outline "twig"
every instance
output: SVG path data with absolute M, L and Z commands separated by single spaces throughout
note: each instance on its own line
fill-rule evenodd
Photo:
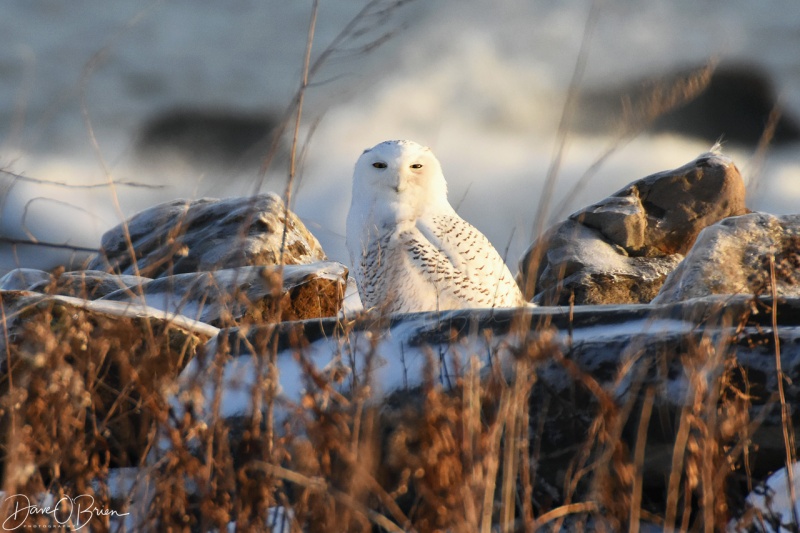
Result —
M 579 502 L 558 507 L 539 516 L 531 528 L 531 529 L 535 530 L 554 520 L 565 517 L 571 514 L 586 513 L 596 512 L 598 508 L 595 502 Z
M 545 225 L 548 215 L 548 207 L 551 201 L 566 146 L 572 114 L 575 110 L 582 80 L 588 58 L 593 30 L 599 18 L 599 1 L 593 1 L 584 28 L 579 52 L 570 82 L 566 100 L 563 106 L 557 133 L 557 143 L 539 200 L 532 230 L 534 242 L 539 242 L 544 232 Z M 539 264 L 543 250 L 538 246 L 529 256 L 527 271 L 532 272 L 535 266 Z M 526 279 L 523 293 L 526 299 L 532 298 L 535 287 L 535 276 L 529 275 Z
M 782 370 L 780 340 L 778 331 L 777 308 L 777 282 L 775 268 L 775 256 L 770 253 L 769 259 L 772 306 L 771 312 L 776 370 L 778 390 L 780 401 L 782 426 L 786 456 L 787 484 L 792 508 L 791 512 L 795 527 L 800 526 L 796 504 L 797 500 L 794 482 L 794 474 L 793 469 L 795 461 L 794 454 L 794 432 L 792 426 L 790 407 L 786 402 L 783 382 L 785 378 Z
M 484 489 L 482 508 L 482 514 L 480 528 L 481 533 L 489 533 L 492 529 L 492 517 L 494 505 L 494 499 L 499 461 L 497 457 L 499 455 L 500 443 L 503 431 L 503 421 L 508 420 L 510 392 L 507 387 L 502 390 L 499 403 L 500 411 L 492 428 L 490 429 L 488 437 L 489 446 L 488 453 L 489 458 L 485 476 L 486 482 Z
M 101 183 L 72 183 L 29 177 L 6 170 L 0 170 L 0 174 L 5 174 L 17 180 L 38 184 L 75 189 L 97 189 L 110 187 L 108 180 Z M 156 185 L 124 180 L 112 180 L 114 185 L 119 186 L 123 186 L 135 188 L 158 189 L 165 189 L 166 185 Z
M 375 524 L 389 531 L 399 533 L 406 533 L 403 529 L 383 515 L 371 510 L 347 494 L 330 487 L 325 480 L 317 477 L 308 477 L 296 472 L 277 465 L 261 461 L 253 461 L 247 466 L 257 469 L 294 484 L 319 492 L 325 492 L 341 503 L 362 514 Z
M 690 401 L 687 400 L 681 411 L 680 422 L 673 449 L 672 464 L 668 484 L 667 502 L 664 529 L 665 533 L 670 533 L 674 530 L 680 492 L 680 483 L 683 471 L 686 448 L 691 428 L 691 407 L 694 403 L 694 398 Z
M 639 425 L 637 435 L 634 456 L 635 475 L 634 475 L 631 501 L 629 529 L 630 533 L 638 533 L 640 528 L 641 507 L 643 483 L 643 468 L 645 456 L 647 433 L 653 408 L 655 392 L 654 387 L 648 387 L 645 393 L 645 397 L 640 415 Z
M 2 297 L 0 297 L 0 313 L 2 321 L 3 332 L 6 356 L 6 364 L 8 379 L 8 396 L 13 398 L 14 392 L 13 369 L 12 365 L 11 348 L 8 319 L 5 309 L 5 303 Z M 11 404 L 10 411 L 11 427 L 16 429 L 16 407 Z
M 313 44 L 319 5 L 319 0 L 314 0 L 312 5 L 306 44 L 301 85 L 298 94 L 297 100 L 294 131 L 290 159 L 290 170 L 284 194 L 284 218 L 279 260 L 279 278 L 283 281 L 284 258 L 289 228 L 289 218 L 293 184 L 296 174 L 296 159 L 300 124 L 302 117 L 304 99 L 308 83 L 310 58 Z M 269 373 L 270 393 L 267 398 L 266 419 L 267 442 L 268 456 L 272 458 L 274 442 L 274 399 L 279 378 L 277 360 L 277 343 L 275 343 L 274 349 L 270 350 Z M 277 302 L 276 315 L 281 316 L 283 300 Z
M 99 249 L 72 245 L 64 243 L 54 243 L 36 240 L 20 239 L 8 237 L 0 237 L 0 243 L 3 243 L 13 245 L 23 245 L 40 246 L 59 249 L 64 249 L 76 252 L 86 252 L 95 253 L 99 252 Z
M 100 217 L 92 213 L 87 209 L 77 206 L 65 201 L 58 200 L 53 198 L 39 197 L 34 197 L 25 202 L 22 215 L 21 226 L 22 231 L 27 235 L 32 242 L 38 242 L 38 240 L 33 233 L 28 227 L 27 222 L 29 209 L 36 202 L 49 202 L 67 207 L 86 214 L 95 219 L 99 219 Z
M 520 371 L 520 366 L 525 363 L 521 361 L 516 364 L 515 379 L 511 393 L 508 397 L 509 407 L 504 425 L 505 429 L 505 445 L 503 451 L 503 484 L 501 488 L 501 505 L 500 530 L 504 532 L 513 530 L 513 525 L 515 513 L 515 492 L 517 471 L 518 467 L 517 460 L 517 422 L 519 417 L 518 410 L 520 402 L 525 395 L 521 392 L 522 382 L 527 374 Z
M 750 179 L 746 192 L 748 197 L 752 197 L 759 187 L 763 179 L 762 170 L 770 145 L 773 141 L 776 129 L 782 114 L 782 109 L 781 102 L 777 101 L 771 110 L 764 128 L 760 137 L 755 151 L 748 166 L 747 174 Z

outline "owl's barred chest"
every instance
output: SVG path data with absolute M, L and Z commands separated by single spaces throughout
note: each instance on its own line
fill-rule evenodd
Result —
M 428 224 L 434 241 L 446 243 L 446 247 L 437 245 L 426 238 L 417 228 L 395 228 L 374 239 L 365 248 L 368 252 L 362 256 L 361 269 L 363 280 L 362 293 L 369 307 L 391 301 L 391 311 L 417 307 L 445 309 L 463 307 L 465 303 L 475 306 L 492 306 L 494 302 L 492 285 L 484 286 L 479 281 L 485 277 L 495 277 L 499 265 L 481 261 L 489 256 L 480 252 L 483 236 L 466 223 L 460 227 L 449 223 L 446 218 L 434 218 Z
M 352 263 L 352 273 L 356 279 L 363 304 L 368 308 L 376 307 L 386 312 L 409 312 L 481 307 L 510 307 L 520 305 L 524 299 L 504 261 L 485 236 L 458 215 L 447 200 L 447 186 L 439 162 L 428 148 L 411 141 L 395 140 L 381 143 L 365 151 L 357 161 L 354 173 L 353 196 L 347 224 L 347 241 Z
M 362 256 L 363 271 L 374 270 L 384 272 L 391 270 L 408 268 L 408 260 L 416 267 L 422 267 L 431 273 L 441 269 L 444 263 L 448 263 L 451 268 L 460 268 L 463 262 L 475 260 L 480 257 L 481 234 L 469 225 L 459 226 L 446 223 L 446 218 L 433 217 L 430 225 L 434 242 L 428 239 L 414 226 L 398 227 L 390 228 L 381 235 L 370 240 L 365 247 L 367 253 Z M 448 246 L 437 245 L 436 240 Z

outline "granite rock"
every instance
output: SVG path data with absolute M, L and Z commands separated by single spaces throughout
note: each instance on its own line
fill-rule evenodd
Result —
M 536 303 L 565 305 L 574 297 L 574 304 L 648 303 L 658 292 L 665 278 L 691 248 L 700 231 L 707 226 L 727 217 L 746 213 L 744 184 L 737 168 L 729 158 L 712 150 L 679 168 L 654 174 L 636 181 L 609 197 L 572 215 L 546 232 L 544 236 L 530 247 L 521 261 L 519 280 L 527 298 L 535 297 Z
M 683 261 L 667 278 L 654 303 L 668 303 L 715 294 L 771 294 L 771 285 L 770 262 L 774 261 L 776 295 L 784 297 L 800 297 L 800 215 L 776 216 L 764 213 L 751 213 L 743 216 L 728 218 L 703 230 L 694 246 Z
M 347 268 L 336 262 L 322 262 L 308 265 L 288 265 L 284 267 L 245 267 L 207 272 L 182 274 L 149 280 L 139 286 L 118 290 L 105 296 L 105 300 L 140 302 L 152 307 L 184 315 L 202 322 L 217 326 L 237 324 L 258 324 L 336 316 L 341 309 L 347 278 Z
M 317 240 L 294 213 L 285 210 L 283 201 L 274 192 L 255 196 L 220 199 L 176 200 L 152 207 L 135 215 L 125 223 L 109 230 L 102 238 L 102 251 L 89 263 L 89 269 L 155 278 L 169 275 L 247 266 L 261 266 L 282 264 L 303 264 L 326 260 L 326 256 Z M 137 262 L 132 262 L 129 248 L 132 244 Z M 283 248 L 284 224 L 286 219 L 286 240 Z

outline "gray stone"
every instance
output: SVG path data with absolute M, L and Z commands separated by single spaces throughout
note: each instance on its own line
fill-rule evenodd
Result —
M 771 294 L 770 267 L 770 257 L 775 258 L 776 290 L 779 296 L 800 297 L 800 215 L 775 216 L 763 213 L 752 213 L 744 216 L 728 218 L 703 230 L 694 246 L 681 264 L 670 274 L 653 303 L 668 303 L 715 294 Z
M 255 196 L 221 199 L 177 200 L 156 206 L 139 213 L 123 224 L 108 231 L 102 238 L 102 252 L 91 261 L 88 268 L 156 278 L 161 276 L 247 266 L 259 266 L 283 264 L 303 264 L 326 260 L 325 255 L 318 241 L 305 227 L 298 217 L 289 210 L 285 246 L 282 253 L 285 211 L 283 202 L 274 192 Z M 128 234 L 137 259 L 136 266 L 131 262 Z
M 591 228 L 598 230 L 606 239 L 610 243 L 620 246 L 630 253 L 637 253 L 645 246 L 645 232 L 647 225 L 647 215 L 638 195 L 633 194 L 620 197 L 612 196 L 571 216 L 570 219 L 578 221 Z
M 53 278 L 49 273 L 40 270 L 27 268 L 17 268 L 6 273 L 0 280 L 0 290 L 10 291 L 27 290 L 39 290 L 53 282 Z
M 364 383 L 369 384 L 367 406 L 375 407 L 382 453 L 397 460 L 376 462 L 372 475 L 383 480 L 414 464 L 422 450 L 450 450 L 459 458 L 459 447 L 434 447 L 440 437 L 434 427 L 443 427 L 447 441 L 465 419 L 467 398 L 481 398 L 475 424 L 485 421 L 481 414 L 502 412 L 502 394 L 517 390 L 520 377 L 530 388 L 527 426 L 536 445 L 530 448 L 537 475 L 535 491 L 548 486 L 555 501 L 600 501 L 603 506 L 629 516 L 630 507 L 616 505 L 617 491 L 628 490 L 636 449 L 643 444 L 640 423 L 650 429 L 638 463 L 647 496 L 662 517 L 675 457 L 698 458 L 681 435 L 684 421 L 691 420 L 690 444 L 709 442 L 700 459 L 722 465 L 731 476 L 730 493 L 747 487 L 736 479 L 760 479 L 785 462 L 782 412 L 776 391 L 780 378 L 771 341 L 772 313 L 760 311 L 774 302 L 745 296 L 717 296 L 666 305 L 585 306 L 572 309 L 547 307 L 396 315 L 390 321 L 364 315 L 352 320 L 327 319 L 223 331 L 183 372 L 171 403 L 176 413 L 191 412 L 201 425 L 224 418 L 235 449 L 253 422 L 272 414 L 297 436 L 301 410 L 308 412 L 313 432 L 319 411 L 338 413 L 356 398 L 364 398 Z M 786 377 L 800 374 L 800 298 L 777 302 L 782 365 Z M 279 376 L 278 399 L 270 405 L 255 400 L 257 391 L 275 375 Z M 567 476 L 577 464 L 586 465 L 586 489 L 575 490 Z M 800 403 L 800 388 L 789 383 L 785 390 L 787 406 Z M 680 463 L 678 480 L 697 472 L 692 459 Z M 738 446 L 747 446 L 747 456 L 730 452 Z M 274 359 L 278 372 L 261 362 Z M 703 442 L 700 430 L 707 432 L 713 440 Z M 643 406 L 652 407 L 652 416 L 645 416 Z M 432 469 L 440 456 L 433 455 Z M 434 420 L 433 411 L 444 413 Z
M 647 303 L 657 294 L 665 278 L 678 264 L 683 256 L 676 254 L 660 257 L 634 257 L 627 255 L 622 248 L 609 243 L 603 234 L 573 220 L 568 220 L 545 237 L 548 247 L 544 257 L 545 267 L 539 275 L 538 292 L 535 302 L 547 304 L 563 299 L 566 294 L 574 294 L 575 304 L 622 303 Z
M 288 265 L 284 267 L 245 267 L 207 272 L 182 274 L 162 277 L 154 280 L 146 279 L 139 285 L 115 291 L 105 296 L 104 300 L 136 302 L 150 307 L 184 315 L 199 321 L 217 326 L 237 324 L 257 324 L 335 316 L 341 309 L 347 278 L 347 268 L 333 261 L 305 265 Z
M 771 145 L 785 146 L 800 139 L 800 120 L 782 102 L 770 71 L 753 63 L 724 63 L 715 67 L 707 63 L 687 68 L 683 67 L 665 72 L 660 69 L 658 75 L 641 79 L 627 80 L 620 85 L 583 91 L 575 113 L 574 128 L 581 131 L 604 135 L 620 129 L 629 132 L 645 130 L 653 133 L 668 132 L 709 142 L 722 137 L 728 143 L 737 144 L 755 150 L 761 141 L 767 124 L 776 119 L 770 138 Z M 770 116 L 778 110 L 778 118 Z
M 115 291 L 136 286 L 150 280 L 149 279 L 130 275 L 116 275 L 101 271 L 90 270 L 64 272 L 58 278 L 53 289 L 54 294 L 84 298 L 92 300 L 99 299 Z
M 87 270 L 63 272 L 56 277 L 48 272 L 32 269 L 15 269 L 6 274 L 0 281 L 0 290 L 21 290 L 53 295 L 71 296 L 91 300 L 99 299 L 112 292 L 146 283 L 151 280 L 147 278 L 125 275 L 116 275 L 101 271 Z
M 683 258 L 703 228 L 726 217 L 746 213 L 744 183 L 736 167 L 730 159 L 716 152 L 708 152 L 678 169 L 658 173 L 636 181 L 613 195 L 572 215 L 546 232 L 544 236 L 530 247 L 521 261 L 519 281 L 527 298 L 545 305 L 587 304 L 646 303 L 655 297 L 667 276 Z

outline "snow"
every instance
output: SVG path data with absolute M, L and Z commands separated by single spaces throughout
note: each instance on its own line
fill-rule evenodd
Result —
M 788 481 L 788 471 L 785 467 L 774 472 L 761 486 L 754 489 L 746 498 L 746 504 L 750 509 L 745 513 L 748 518 L 738 521 L 731 521 L 728 530 L 732 532 L 742 531 L 749 518 L 753 518 L 757 531 L 765 533 L 778 533 L 798 530 L 791 512 L 793 505 L 796 513 L 800 517 L 800 503 L 796 500 L 792 502 Z M 792 463 L 792 469 L 795 498 L 800 497 L 800 462 Z
M 398 316 L 385 329 L 373 328 L 363 319 L 354 323 L 341 322 L 349 332 L 346 336 L 335 333 L 320 335 L 300 350 L 290 348 L 279 350 L 276 358 L 279 377 L 277 404 L 279 413 L 288 416 L 308 392 L 303 364 L 310 364 L 323 374 L 344 376 L 333 386 L 345 395 L 355 382 L 370 384 L 373 401 L 377 402 L 399 390 L 412 389 L 422 384 L 428 365 L 433 365 L 433 375 L 438 377 L 439 384 L 447 389 L 452 383 L 450 369 L 455 361 L 462 367 L 475 355 L 484 367 L 492 360 L 510 374 L 514 367 L 513 348 L 524 343 L 528 337 L 497 330 L 487 337 L 477 319 L 493 316 L 491 310 L 473 310 L 475 324 L 454 343 L 450 343 L 449 332 L 442 330 L 441 326 L 464 316 L 464 312 L 440 313 L 415 313 Z M 224 418 L 249 415 L 252 411 L 254 387 L 262 387 L 268 376 L 268 368 L 264 356 L 252 354 L 246 350 L 225 360 L 213 358 L 220 341 L 218 337 L 208 343 L 205 357 L 192 360 L 179 378 L 178 394 L 172 399 L 173 408 L 182 413 L 184 403 L 191 400 L 196 413 L 207 422 L 214 414 L 212 408 L 217 391 L 221 394 L 219 415 Z M 583 349 L 581 364 L 588 372 L 610 361 L 616 363 L 620 354 L 601 347 L 617 340 L 633 355 L 636 350 L 637 338 L 674 337 L 692 333 L 696 327 L 694 323 L 673 318 L 654 318 L 642 317 L 611 324 L 600 324 L 559 330 L 554 340 L 566 354 L 568 346 Z M 545 365 L 537 370 L 555 387 L 567 387 L 571 381 L 559 365 Z M 683 376 L 668 382 L 668 398 L 684 399 L 687 384 Z M 541 307 L 522 311 L 535 314 L 561 313 L 561 309 Z M 228 332 L 231 346 L 235 337 L 248 334 L 247 329 Z M 618 394 L 623 394 L 629 384 L 624 380 L 618 384 Z M 219 365 L 223 365 L 221 378 L 217 378 Z
M 170 312 L 133 302 L 119 302 L 103 300 L 90 301 L 79 298 L 64 296 L 49 296 L 48 298 L 56 301 L 60 301 L 75 307 L 86 309 L 90 311 L 123 317 L 138 318 L 150 317 L 162 319 L 192 332 L 214 338 L 219 332 L 219 328 L 194 320 L 183 315 Z

